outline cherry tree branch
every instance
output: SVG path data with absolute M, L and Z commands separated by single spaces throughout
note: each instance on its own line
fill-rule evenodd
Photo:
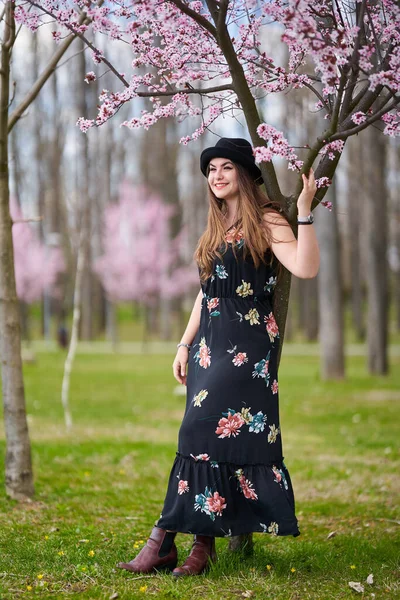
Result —
M 397 106 L 400 102 L 400 98 L 395 97 L 391 103 L 386 106 L 387 102 L 386 100 L 384 104 L 381 109 L 376 111 L 372 116 L 362 123 L 350 129 L 338 132 L 331 136 L 330 135 L 329 141 L 341 140 L 345 140 L 349 137 L 358 133 L 367 127 L 380 119 L 385 114 Z
M 228 84 L 206 88 L 194 88 L 189 84 L 186 85 L 189 87 L 167 91 L 141 92 L 137 92 L 137 96 L 142 97 L 155 97 L 170 96 L 174 96 L 178 94 L 194 94 L 205 95 L 218 92 L 225 91 L 229 90 L 234 91 L 233 84 Z
M 95 54 L 101 55 L 101 62 L 105 64 L 122 83 L 125 87 L 129 87 L 129 83 L 125 79 L 117 70 L 108 59 L 106 59 L 98 49 L 87 39 L 85 35 L 79 32 L 71 25 L 67 22 L 63 22 L 63 24 L 66 28 L 70 30 L 73 35 L 73 39 L 78 36 Z M 53 13 L 42 6 L 35 3 L 34 0 L 27 0 L 30 4 L 38 8 L 56 20 L 56 18 Z M 83 12 L 79 20 L 80 25 L 85 24 L 91 23 L 92 19 L 88 17 Z M 96 5 L 101 6 L 104 2 L 104 0 L 100 0 Z
M 348 110 L 352 97 L 355 86 L 357 82 L 359 70 L 358 63 L 358 55 L 361 39 L 364 35 L 364 30 L 363 21 L 366 4 L 366 0 L 363 0 L 361 5 L 359 8 L 359 13 L 357 23 L 359 29 L 355 43 L 351 59 L 350 58 L 351 72 L 350 81 L 345 93 L 343 102 L 340 113 L 340 119 L 343 120 L 347 116 Z M 357 4 L 356 9 L 357 11 Z
M 265 141 L 260 138 L 257 133 L 257 128 L 261 123 L 260 116 L 258 112 L 255 99 L 251 92 L 241 64 L 235 51 L 225 20 L 220 18 L 226 15 L 228 0 L 223 0 L 223 3 L 218 6 L 214 0 L 206 0 L 207 5 L 211 14 L 215 20 L 217 28 L 217 42 L 228 64 L 232 79 L 233 88 L 242 107 L 253 146 L 261 146 L 265 145 Z M 260 167 L 263 177 L 266 190 L 269 197 L 274 200 L 283 204 L 284 198 L 279 185 L 274 167 L 271 161 L 267 163 L 261 163 Z

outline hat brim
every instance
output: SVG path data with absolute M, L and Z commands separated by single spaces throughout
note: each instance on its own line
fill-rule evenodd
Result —
M 200 158 L 200 167 L 203 174 L 207 177 L 207 169 L 210 161 L 214 158 L 226 158 L 235 163 L 239 164 L 248 170 L 254 180 L 258 185 L 262 185 L 264 182 L 262 176 L 261 170 L 257 167 L 252 159 L 248 158 L 240 152 L 235 151 L 234 149 L 217 147 L 209 147 L 202 151 Z

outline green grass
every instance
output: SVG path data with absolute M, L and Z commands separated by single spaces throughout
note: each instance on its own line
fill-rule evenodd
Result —
M 69 435 L 64 430 L 60 391 L 64 355 L 60 353 L 38 354 L 36 363 L 24 367 L 37 496 L 32 503 L 20 505 L 4 497 L 4 482 L 0 481 L 0 599 L 11 599 L 23 597 L 107 599 L 117 592 L 120 599 L 152 597 L 190 600 L 250 597 L 265 600 L 339 600 L 349 598 L 400 598 L 399 430 L 400 358 L 393 359 L 391 376 L 376 379 L 366 375 L 363 358 L 351 358 L 348 363 L 348 381 L 334 383 L 321 382 L 317 357 L 284 356 L 280 372 L 280 405 L 285 459 L 294 485 L 301 536 L 297 538 L 275 538 L 256 533 L 253 557 L 229 553 L 225 539 L 217 539 L 219 561 L 207 575 L 176 581 L 169 575 L 135 576 L 114 568 L 118 561 L 132 559 L 142 545 L 161 510 L 170 468 L 175 454 L 178 429 L 184 407 L 184 397 L 173 394 L 175 386 L 171 373 L 172 356 L 77 355 L 71 383 L 71 405 L 75 428 Z M 181 561 L 192 543 L 189 536 L 180 534 L 177 539 Z M 364 596 L 351 590 L 348 581 L 361 581 L 366 589 Z M 4 461 L 4 433 L 0 432 L 0 454 Z M 374 585 L 364 583 L 370 573 L 374 574 Z

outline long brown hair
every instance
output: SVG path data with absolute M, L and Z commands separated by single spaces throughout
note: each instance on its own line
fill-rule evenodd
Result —
M 253 180 L 247 170 L 237 163 L 233 163 L 238 175 L 239 198 L 237 208 L 237 220 L 235 224 L 236 231 L 242 229 L 244 241 L 243 254 L 244 258 L 250 254 L 257 269 L 261 263 L 266 264 L 266 250 L 271 248 L 272 239 L 270 233 L 263 220 L 264 213 L 280 211 L 280 204 L 270 201 L 268 197 Z M 226 202 L 222 199 L 217 198 L 208 184 L 208 193 L 209 205 L 208 220 L 206 229 L 200 238 L 194 256 L 199 267 L 201 281 L 205 282 L 212 274 L 212 266 L 215 256 L 222 258 L 221 250 L 225 252 L 228 246 L 225 239 L 226 229 L 223 221 L 227 210 Z M 235 244 L 232 244 L 233 251 L 236 257 Z M 271 252 L 270 261 L 273 258 Z

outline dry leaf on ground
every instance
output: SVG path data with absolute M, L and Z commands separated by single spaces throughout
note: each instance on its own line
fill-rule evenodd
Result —
M 359 593 L 364 593 L 364 587 L 360 582 L 356 582 L 350 581 L 349 584 L 350 588 Z

